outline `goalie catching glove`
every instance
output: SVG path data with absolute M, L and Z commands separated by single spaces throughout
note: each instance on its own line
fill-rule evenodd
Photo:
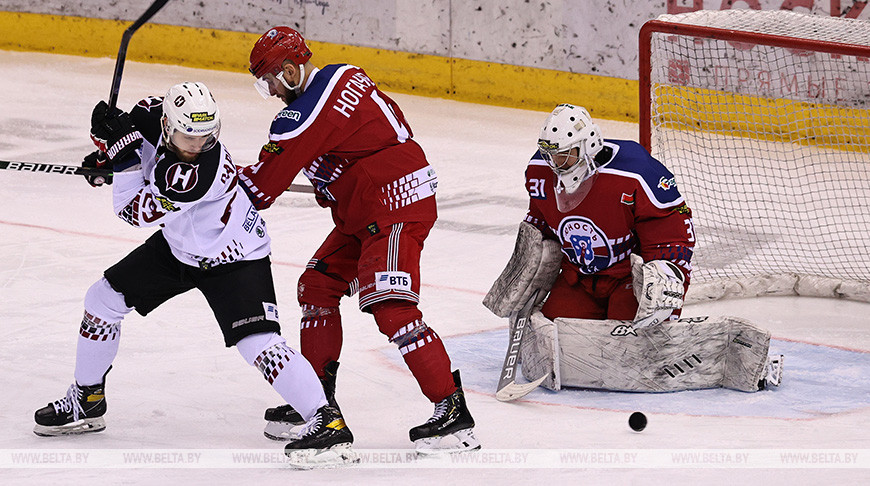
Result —
M 665 260 L 653 260 L 645 263 L 639 255 L 631 254 L 632 277 L 634 294 L 639 304 L 632 326 L 636 329 L 658 324 L 666 320 L 672 315 L 674 310 L 680 309 L 683 305 L 684 285 L 685 278 L 681 270 L 672 262 Z
M 121 163 L 132 153 L 141 146 L 143 138 L 141 134 L 135 127 L 129 115 L 116 107 L 110 108 L 105 101 L 100 101 L 94 108 L 92 113 L 90 135 L 97 148 L 108 156 L 109 161 L 114 165 Z

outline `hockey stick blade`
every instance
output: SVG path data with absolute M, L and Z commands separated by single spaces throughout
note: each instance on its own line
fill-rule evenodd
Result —
M 108 105 L 112 108 L 116 107 L 126 55 L 127 48 L 131 38 L 134 33 L 157 13 L 169 0 L 155 0 L 145 12 L 132 24 L 124 31 L 119 49 L 113 76 L 109 100 Z
M 114 174 L 111 168 L 82 167 L 60 164 L 38 163 L 30 162 L 8 161 L 0 160 L 0 170 L 10 170 L 24 172 L 37 172 L 58 174 L 65 175 L 83 175 L 106 176 Z
M 497 392 L 496 395 L 497 400 L 504 402 L 512 401 L 523 397 L 535 389 L 548 377 L 545 375 L 532 382 L 520 384 L 513 382 L 511 382 Z
M 547 376 L 541 377 L 529 383 L 519 384 L 515 382 L 520 347 L 528 320 L 532 312 L 539 291 L 535 291 L 529 299 L 520 310 L 511 314 L 510 319 L 511 338 L 501 371 L 496 393 L 497 401 L 511 401 L 523 397 L 539 386 Z

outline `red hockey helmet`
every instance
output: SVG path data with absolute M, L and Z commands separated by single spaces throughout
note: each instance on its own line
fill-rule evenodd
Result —
M 284 60 L 289 60 L 297 65 L 303 65 L 312 57 L 312 53 L 306 44 L 304 39 L 298 31 L 286 26 L 279 26 L 269 30 L 258 39 L 253 48 L 250 55 L 250 65 L 249 70 L 255 77 L 260 78 L 269 73 L 276 74 L 281 71 Z

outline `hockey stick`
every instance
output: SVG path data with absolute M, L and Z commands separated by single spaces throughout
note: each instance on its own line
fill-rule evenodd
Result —
M 24 172 L 34 172 L 51 173 L 65 175 L 85 175 L 106 176 L 114 174 L 112 169 L 107 167 L 103 168 L 74 166 L 70 165 L 0 160 L 0 170 L 10 170 Z M 310 194 L 314 193 L 314 187 L 302 184 L 292 184 L 285 190 L 289 192 Z
M 132 36 L 136 31 L 156 14 L 169 0 L 155 0 L 147 10 L 131 25 L 124 31 L 118 53 L 112 81 L 111 91 L 108 104 L 110 109 L 116 107 L 126 55 L 127 48 Z
M 83 167 L 59 164 L 24 162 L 0 160 L 0 170 L 8 170 L 32 172 L 40 172 L 67 175 L 88 175 L 107 176 L 113 173 L 111 168 Z
M 525 332 L 526 325 L 534 307 L 539 291 L 535 291 L 523 307 L 519 310 L 511 313 L 509 320 L 512 333 L 510 342 L 502 368 L 501 375 L 497 386 L 496 397 L 499 401 L 512 401 L 523 397 L 539 386 L 548 375 L 543 376 L 531 382 L 523 384 L 515 383 L 517 364 L 521 342 Z

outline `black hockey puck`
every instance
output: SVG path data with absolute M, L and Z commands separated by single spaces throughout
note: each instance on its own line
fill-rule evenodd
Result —
M 628 422 L 631 429 L 637 432 L 643 431 L 647 424 L 647 417 L 641 412 L 633 412 L 630 416 Z

